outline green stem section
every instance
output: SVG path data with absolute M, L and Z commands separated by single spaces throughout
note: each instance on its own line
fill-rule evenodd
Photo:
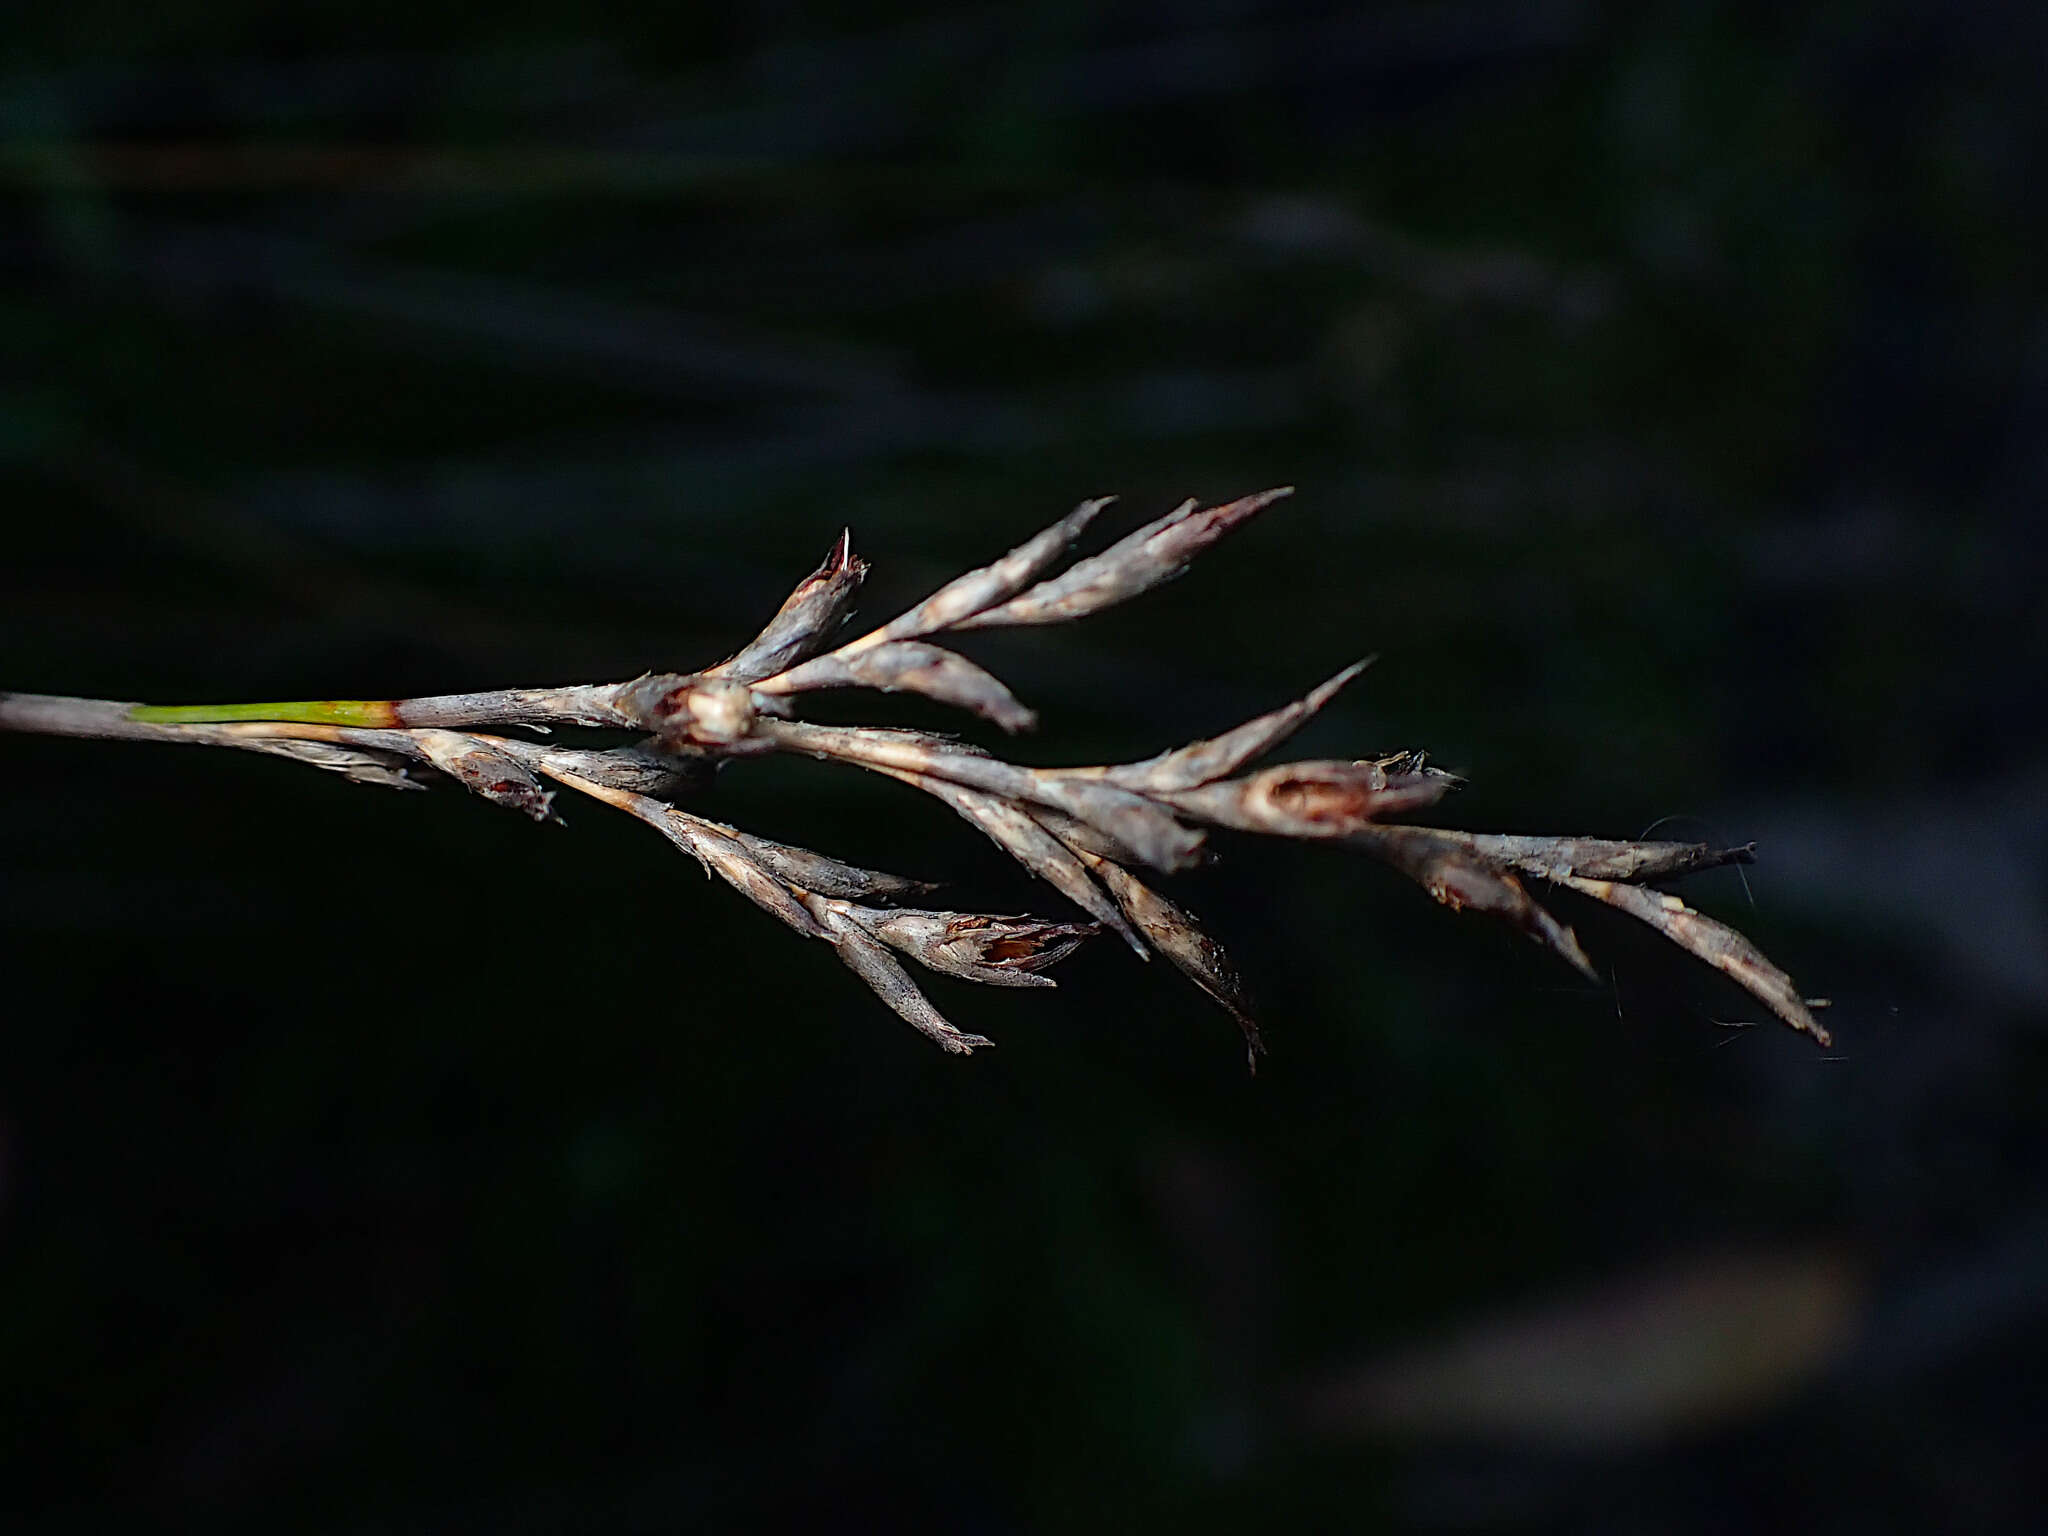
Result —
M 283 722 L 388 727 L 400 724 L 397 700 L 313 700 L 291 702 L 174 706 L 136 705 L 127 714 L 136 722 L 164 725 L 177 725 L 246 722 Z

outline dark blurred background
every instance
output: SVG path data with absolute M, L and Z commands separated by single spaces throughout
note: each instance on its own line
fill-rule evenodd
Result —
M 1602 989 L 1360 860 L 1240 841 L 1175 889 L 1233 944 L 1263 1001 L 1273 1055 L 1251 1081 L 1230 1023 L 1166 968 L 1096 945 L 1049 995 L 934 985 L 941 1007 L 1001 1045 L 964 1062 L 932 1051 L 834 964 L 601 806 L 540 830 L 451 792 L 399 797 L 241 754 L 0 738 L 0 1521 L 30 1533 L 173 1523 L 328 1532 L 655 1531 L 883 1516 L 959 1529 L 1952 1529 L 2034 1530 L 2048 1411 L 2048 776 L 2039 501 L 2048 487 L 2048 328 L 2039 111 L 2048 11 L 2000 4 L 1283 4 L 413 8 L 362 32 L 360 6 L 67 2 L 13 14 L 0 50 L 0 455 L 7 469 L 0 687 L 164 701 L 386 694 L 604 678 L 707 663 L 737 646 L 850 523 L 879 616 L 1097 493 L 1121 492 L 1116 532 L 1175 503 L 1294 482 L 1301 492 L 1163 592 L 1074 629 L 992 636 L 974 648 L 1047 717 L 1020 754 L 1046 764 L 1138 756 L 1277 704 L 1369 649 L 1383 660 L 1298 743 L 1308 756 L 1420 746 L 1473 779 L 1448 815 L 1479 828 L 1761 840 L 1763 863 L 1689 888 L 1834 1004 L 1825 1052 L 1619 921 L 1567 908 L 1613 981 Z M 944 809 L 851 771 L 778 762 L 729 773 L 712 815 L 955 886 L 960 905 L 1058 911 Z

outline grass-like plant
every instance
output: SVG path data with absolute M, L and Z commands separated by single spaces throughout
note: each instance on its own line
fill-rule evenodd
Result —
M 956 738 L 916 729 L 818 724 L 797 717 L 802 695 L 836 687 L 917 693 L 975 713 L 1014 734 L 1036 718 L 997 678 L 933 638 L 988 628 L 1069 622 L 1130 598 L 1177 576 L 1197 554 L 1290 492 L 1283 487 L 1204 509 L 1191 502 L 1051 575 L 1107 501 L 1094 499 L 992 563 L 965 573 L 878 629 L 840 640 L 867 568 L 844 535 L 749 645 L 701 672 L 648 674 L 623 682 L 403 699 L 171 706 L 0 693 L 0 728 L 51 734 L 236 747 L 290 758 L 362 781 L 407 789 L 441 778 L 538 821 L 554 818 L 552 783 L 633 814 L 799 934 L 826 942 L 900 1016 L 946 1050 L 964 1054 L 990 1041 L 954 1027 L 922 993 L 902 960 L 968 980 L 1003 986 L 1053 986 L 1045 971 L 1098 931 L 1113 931 L 1141 958 L 1161 953 L 1237 1020 L 1253 1066 L 1264 1047 L 1239 976 L 1216 939 L 1151 881 L 1201 861 L 1208 828 L 1342 844 L 1396 868 L 1445 905 L 1503 919 L 1591 978 L 1595 972 L 1573 932 L 1530 896 L 1529 881 L 1576 892 L 1635 917 L 1738 983 L 1787 1024 L 1830 1043 L 1793 981 L 1736 931 L 1695 911 L 1656 884 L 1704 868 L 1753 860 L 1754 847 L 1475 833 L 1395 821 L 1434 804 L 1460 782 L 1412 751 L 1359 760 L 1299 761 L 1249 770 L 1363 670 L 1355 663 L 1301 699 L 1216 736 L 1135 762 L 1070 768 L 1026 768 Z M 1087 922 L 958 912 L 912 905 L 935 887 L 759 837 L 686 810 L 720 764 L 777 753 L 839 761 L 898 779 L 940 799 L 1081 910 Z M 629 738 L 610 748 L 570 747 L 507 737 L 499 728 L 559 725 L 615 729 Z

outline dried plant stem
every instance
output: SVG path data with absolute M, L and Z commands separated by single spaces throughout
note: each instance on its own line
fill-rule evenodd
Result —
M 222 746 L 283 756 L 370 783 L 409 788 L 442 778 L 537 820 L 555 819 L 552 784 L 634 815 L 798 934 L 825 942 L 901 1017 L 944 1049 L 963 1054 L 990 1042 L 952 1026 L 921 992 L 899 956 L 951 976 L 998 986 L 1052 986 L 1044 971 L 1101 928 L 1116 932 L 1142 958 L 1160 952 L 1237 1020 L 1254 1067 L 1264 1045 L 1241 979 L 1215 938 L 1134 870 L 1174 872 L 1201 861 L 1210 828 L 1346 845 L 1396 869 L 1451 909 L 1487 912 L 1592 976 L 1578 938 L 1528 893 L 1532 879 L 1624 911 L 1727 976 L 1794 1028 L 1830 1040 L 1789 978 L 1736 932 L 1645 884 L 1755 857 L 1753 847 L 1478 833 L 1411 825 L 1393 819 L 1433 805 L 1460 782 L 1413 753 L 1350 761 L 1304 761 L 1244 772 L 1322 708 L 1368 664 L 1354 664 L 1302 698 L 1217 736 L 1136 762 L 1066 768 L 1029 768 L 949 737 L 913 730 L 822 725 L 793 717 L 802 694 L 838 686 L 919 693 L 973 712 L 1009 731 L 1028 729 L 1037 717 L 989 673 L 931 638 L 983 628 L 1063 622 L 1131 598 L 1176 576 L 1197 554 L 1287 494 L 1282 488 L 1204 509 L 1191 502 L 1050 576 L 1107 500 L 1093 500 L 997 560 L 957 578 L 893 620 L 848 642 L 838 638 L 866 572 L 844 534 L 752 643 L 700 673 L 651 673 L 623 682 L 400 699 L 164 706 L 26 694 L 0 694 L 0 729 L 51 735 Z M 1088 915 L 1085 924 L 905 907 L 931 885 L 778 843 L 701 817 L 674 802 L 705 789 L 719 763 L 779 752 L 848 764 L 893 778 L 941 800 Z M 630 734 L 610 747 L 559 747 L 494 734 L 505 725 L 598 727 Z

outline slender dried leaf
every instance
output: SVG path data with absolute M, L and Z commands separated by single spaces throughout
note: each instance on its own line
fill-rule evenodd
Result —
M 1598 979 L 1576 936 L 1530 896 L 1517 878 L 1429 828 L 1367 827 L 1353 834 L 1346 842 L 1371 853 L 1415 879 L 1435 900 L 1455 911 L 1480 911 L 1501 919 L 1560 956 L 1588 978 Z
M 869 566 L 851 554 L 850 531 L 844 531 L 819 567 L 798 586 L 759 635 L 741 651 L 704 674 L 749 684 L 782 672 L 829 646 L 850 612 Z
M 642 795 L 664 799 L 702 794 L 711 788 L 716 776 L 716 763 L 702 756 L 678 756 L 662 752 L 648 745 L 601 750 L 549 747 L 488 737 L 480 738 L 534 766 L 558 768 L 596 783 Z
M 1755 863 L 1755 843 L 1717 850 L 1709 845 L 1666 842 L 1635 842 L 1576 837 L 1487 834 L 1431 829 L 1440 839 L 1453 840 L 1485 856 L 1546 880 L 1557 881 L 1572 875 L 1631 883 L 1671 878 L 1723 865 Z
M 1119 934 L 1141 958 L 1150 958 L 1144 944 L 1115 905 L 1090 876 L 1079 857 L 1021 807 L 1000 797 L 944 780 L 906 772 L 892 774 L 942 800 L 1035 875 L 1047 881 L 1090 916 Z
M 977 1047 L 993 1045 L 988 1038 L 963 1032 L 949 1022 L 925 996 L 890 951 L 847 912 L 831 903 L 814 898 L 810 906 L 844 963 L 867 983 L 891 1009 L 947 1052 L 965 1055 Z
M 1080 618 L 1140 594 L 1182 573 L 1199 553 L 1268 506 L 1292 493 L 1289 486 L 1251 495 L 1220 506 L 1198 511 L 1192 501 L 1055 577 L 994 608 L 990 608 L 954 625 L 955 630 L 1053 623 Z
M 1611 881 L 1565 875 L 1555 882 L 1638 918 L 1693 955 L 1730 977 L 1789 1026 L 1808 1034 L 1824 1047 L 1832 1044 L 1830 1033 L 1817 1021 L 1789 975 L 1767 959 L 1747 938 L 1733 929 L 1690 908 L 1677 896 Z
M 1087 776 L 1024 768 L 922 733 L 824 726 L 808 722 L 761 720 L 755 734 L 766 745 L 859 764 L 883 772 L 904 772 L 948 781 L 992 795 L 1061 810 L 1095 826 L 1152 866 L 1168 870 L 1187 868 L 1198 859 L 1205 837 L 1198 829 L 1186 827 L 1161 805 Z
M 1100 830 L 1063 812 L 1042 806 L 1034 806 L 1029 810 L 1032 817 L 1078 854 L 1104 859 L 1123 865 L 1143 862 L 1135 852 Z
M 1114 497 L 1085 500 L 1071 513 L 990 564 L 957 577 L 917 605 L 878 630 L 847 647 L 848 651 L 885 641 L 902 640 L 955 628 L 990 607 L 1014 596 L 1068 550 L 1093 519 Z
M 746 846 L 732 830 L 672 808 L 663 808 L 664 813 L 653 823 L 699 860 L 707 872 L 718 876 L 755 903 L 803 936 L 817 938 L 829 936 L 795 890 L 776 877 Z
M 283 757 L 342 774 L 352 782 L 404 790 L 428 787 L 408 775 L 404 758 L 313 741 L 249 739 L 222 743 L 246 749 Z
M 1248 1068 L 1256 1074 L 1258 1057 L 1266 1050 L 1242 977 L 1224 949 L 1190 913 L 1109 859 L 1085 856 L 1092 872 L 1099 877 L 1124 914 L 1169 961 L 1229 1013 L 1244 1035 Z
M 1247 722 L 1219 736 L 1184 746 L 1142 761 L 1094 770 L 1109 783 L 1138 792 L 1157 793 L 1190 789 L 1219 779 L 1272 750 L 1309 720 L 1372 662 L 1368 657 L 1348 667 L 1299 700 Z
M 922 895 L 938 888 L 936 883 L 863 868 L 817 853 L 734 830 L 732 834 L 760 864 L 779 880 L 826 897 L 856 900 Z
M 763 684 L 763 692 L 790 694 L 827 688 L 857 686 L 885 692 L 913 692 L 983 715 L 1010 733 L 1035 728 L 1037 717 L 991 674 L 954 652 L 925 641 L 891 641 L 859 650 L 849 649 L 815 658 Z
M 1168 872 L 1190 868 L 1200 862 L 1206 837 L 1199 829 L 1186 826 L 1161 804 L 1112 786 L 1047 771 L 1037 771 L 1029 790 L 1018 798 L 1066 812 L 1092 826 L 1147 865 Z

